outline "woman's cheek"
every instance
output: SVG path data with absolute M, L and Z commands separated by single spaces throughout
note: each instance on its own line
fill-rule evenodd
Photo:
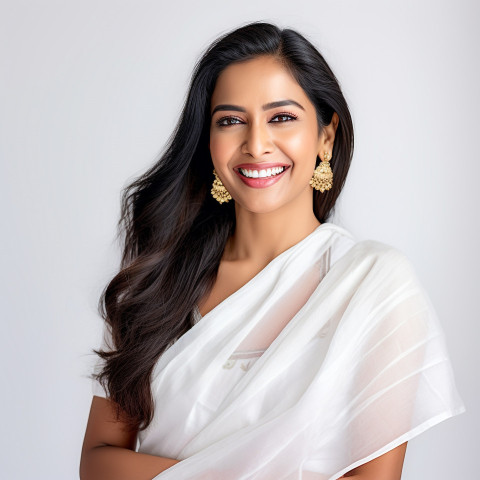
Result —
M 210 149 L 211 157 L 216 159 L 220 161 L 223 159 L 228 159 L 229 153 L 232 147 L 228 141 L 225 141 L 225 139 L 213 138 L 210 142 Z
M 284 135 L 281 140 L 278 141 L 279 144 L 283 145 L 283 149 L 290 157 L 292 161 L 300 161 L 305 162 L 307 154 L 311 141 L 311 139 L 302 134 L 297 132 L 298 133 L 292 133 L 288 135 Z

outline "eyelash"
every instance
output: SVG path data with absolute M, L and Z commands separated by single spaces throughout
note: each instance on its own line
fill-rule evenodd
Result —
M 221 123 L 227 120 L 241 120 L 237 117 L 227 116 L 228 117 L 223 117 L 220 119 L 216 121 L 216 125 L 220 127 L 229 127 L 234 125 L 238 125 L 240 123 L 223 124 Z M 292 120 L 282 121 L 278 121 L 272 123 L 287 123 L 291 121 L 297 120 L 297 116 L 291 113 L 284 112 L 282 113 L 277 114 L 272 118 L 283 117 L 290 117 L 291 119 Z

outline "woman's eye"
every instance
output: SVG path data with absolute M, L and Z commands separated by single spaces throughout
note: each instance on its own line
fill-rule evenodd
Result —
M 224 117 L 217 121 L 216 124 L 219 126 L 228 126 L 236 124 L 237 123 L 229 123 L 231 121 L 241 121 L 237 118 L 233 117 Z M 228 123 L 224 123 L 225 122 L 226 122 Z
M 293 115 L 289 114 L 279 114 L 272 118 L 281 118 L 285 119 L 286 118 L 288 120 L 276 121 L 272 120 L 273 123 L 284 123 L 289 121 L 296 120 L 297 117 Z

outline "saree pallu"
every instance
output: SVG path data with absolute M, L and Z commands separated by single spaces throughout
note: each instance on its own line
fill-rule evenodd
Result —
M 374 240 L 355 241 L 348 231 L 332 223 L 323 223 L 305 238 L 276 257 L 254 277 L 203 317 L 159 357 L 152 375 L 152 393 L 155 400 L 154 419 L 146 430 L 139 432 L 137 451 L 182 460 L 154 479 L 300 479 L 335 480 L 350 470 L 383 454 L 446 419 L 466 410 L 457 390 L 444 334 L 434 309 L 408 258 L 398 249 Z M 262 341 L 266 349 L 249 370 L 227 392 L 220 392 L 215 380 L 227 358 L 241 346 L 260 348 Z M 325 268 L 326 258 L 341 245 L 349 245 L 329 269 Z

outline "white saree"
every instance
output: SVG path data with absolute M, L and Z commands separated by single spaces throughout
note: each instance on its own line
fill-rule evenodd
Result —
M 301 241 L 276 257 L 253 278 L 203 317 L 196 311 L 197 323 L 160 356 L 152 376 L 152 391 L 155 402 L 154 420 L 145 431 L 139 432 L 137 448 L 140 452 L 183 460 L 158 475 L 154 479 L 301 479 L 334 480 L 355 467 L 381 455 L 446 419 L 464 412 L 465 407 L 456 387 L 443 331 L 427 294 L 419 282 L 411 263 L 400 250 L 375 240 L 356 241 L 348 231 L 332 223 L 323 223 Z M 95 380 L 92 388 L 95 395 L 107 396 Z M 108 343 L 108 333 L 105 329 L 104 346 Z

